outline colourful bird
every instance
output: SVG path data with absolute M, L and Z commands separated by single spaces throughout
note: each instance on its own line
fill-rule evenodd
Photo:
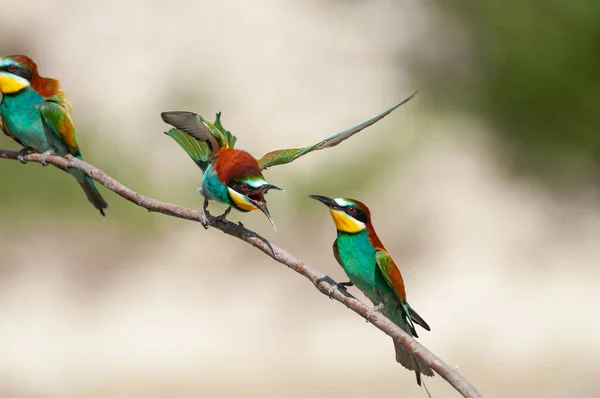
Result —
M 55 154 L 61 156 L 69 154 L 81 159 L 81 154 L 71 117 L 71 105 L 63 92 L 59 91 L 60 84 L 58 80 L 41 77 L 38 73 L 38 69 L 36 63 L 28 57 L 21 55 L 0 57 L 0 91 L 2 95 L 2 101 L 0 105 L 0 127 L 4 133 L 23 146 L 18 159 L 23 162 L 23 155 L 29 152 L 37 152 L 42 153 L 40 163 L 45 166 L 47 156 Z M 88 199 L 103 216 L 107 204 L 95 186 L 94 181 L 79 170 L 68 170 L 81 185 Z
M 326 205 L 329 209 L 337 230 L 337 238 L 334 242 L 333 247 L 334 256 L 349 278 L 351 282 L 339 283 L 339 287 L 354 285 L 364 293 L 375 306 L 367 314 L 368 321 L 373 312 L 380 311 L 393 322 L 413 337 L 418 337 L 414 324 L 418 324 L 426 330 L 430 331 L 429 325 L 413 309 L 408 303 L 403 279 L 398 267 L 379 239 L 372 225 L 370 211 L 364 203 L 353 199 L 341 198 L 334 199 L 319 195 L 310 195 L 310 197 L 319 201 Z M 408 369 L 415 371 L 417 382 L 421 387 L 421 373 L 430 376 L 434 376 L 431 367 L 409 353 L 403 345 L 394 341 L 396 356 L 396 361 Z
M 204 118 L 196 113 L 181 111 L 164 112 L 160 115 L 165 122 L 175 127 L 165 133 L 176 141 L 194 161 L 204 174 L 199 191 L 205 198 L 200 220 L 205 229 L 209 226 L 206 214 L 209 200 L 215 200 L 229 206 L 225 212 L 215 219 L 224 219 L 233 208 L 243 212 L 259 209 L 265 214 L 275 229 L 264 196 L 270 189 L 282 190 L 280 188 L 268 183 L 263 176 L 262 170 L 274 166 L 288 163 L 310 152 L 335 146 L 367 127 L 372 125 L 415 96 L 415 92 L 409 97 L 376 116 L 358 125 L 310 146 L 302 148 L 277 150 L 268 153 L 258 160 L 245 151 L 234 148 L 237 138 L 223 128 L 220 119 L 220 113 L 217 114 L 215 123 L 211 124 Z

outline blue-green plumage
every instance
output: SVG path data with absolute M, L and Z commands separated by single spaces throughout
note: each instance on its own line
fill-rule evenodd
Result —
M 235 206 L 230 197 L 227 185 L 220 181 L 219 177 L 216 173 L 212 164 L 209 164 L 204 172 L 200 187 L 198 190 L 204 197 L 210 200 L 214 200 L 231 206 Z
M 206 212 L 209 199 L 221 202 L 242 211 L 261 209 L 272 223 L 263 195 L 270 189 L 279 189 L 265 181 L 261 172 L 267 168 L 288 163 L 311 152 L 333 147 L 380 120 L 414 97 L 416 93 L 366 121 L 307 147 L 271 151 L 259 159 L 254 158 L 247 152 L 235 149 L 236 138 L 222 126 L 219 112 L 214 123 L 210 123 L 202 116 L 192 112 L 183 111 L 163 112 L 161 116 L 165 122 L 175 127 L 165 133 L 179 144 L 205 174 L 202 180 L 202 186 L 199 191 L 205 198 L 201 221 L 205 227 L 209 227 Z M 224 186 L 229 189 L 229 194 L 225 195 Z M 207 173 L 209 169 L 214 170 L 214 174 Z
M 59 136 L 48 130 L 48 126 L 44 122 L 40 110 L 41 104 L 45 102 L 45 98 L 40 95 L 30 87 L 29 87 L 15 94 L 5 95 L 0 106 L 0 114 L 6 127 L 18 140 L 22 145 L 37 152 L 44 152 L 51 149 L 55 150 L 57 155 L 62 156 L 69 154 L 78 155 L 78 153 L 71 153 L 67 145 L 61 140 Z
M 395 323 L 400 326 L 409 334 L 413 335 L 413 332 L 407 320 L 401 304 L 394 290 L 386 281 L 376 261 L 376 249 L 368 238 L 368 231 L 365 229 L 361 231 L 353 234 L 338 231 L 336 243 L 337 251 L 339 262 L 352 283 L 365 294 L 374 305 L 378 305 L 382 302 L 386 304 L 382 312 Z
M 340 264 L 353 284 L 358 288 L 376 305 L 382 301 L 381 293 L 393 295 L 394 293 L 392 289 L 386 286 L 386 282 L 378 268 L 375 259 L 376 250 L 369 240 L 367 230 L 363 230 L 357 233 L 351 234 L 338 231 L 336 243 Z
M 309 195 L 314 199 L 318 200 L 329 208 L 337 231 L 337 238 L 333 245 L 334 255 L 344 270 L 353 285 L 363 292 L 372 303 L 387 317 L 411 336 L 418 337 L 415 328 L 415 323 L 427 330 L 430 330 L 429 325 L 412 309 L 407 300 L 404 283 L 399 269 L 390 255 L 386 250 L 375 232 L 370 219 L 370 212 L 365 204 L 354 199 L 340 198 L 334 199 L 319 195 Z M 421 373 L 432 377 L 433 373 L 431 367 L 414 356 L 399 341 L 394 341 L 396 360 L 408 369 L 415 371 L 417 382 L 421 386 Z M 367 314 L 368 319 L 375 308 Z M 347 282 L 342 286 L 349 286 Z
M 19 56 L 0 57 L 0 90 L 2 94 L 2 100 L 0 104 L 0 129 L 28 150 L 42 153 L 41 163 L 45 165 L 45 155 L 52 153 L 60 156 L 71 155 L 81 159 L 81 155 L 71 117 L 71 105 L 59 88 L 59 81 L 40 77 L 37 71 L 37 65 L 26 56 Z M 104 215 L 104 210 L 107 205 L 92 180 L 79 170 L 68 170 L 81 185 L 91 203 Z

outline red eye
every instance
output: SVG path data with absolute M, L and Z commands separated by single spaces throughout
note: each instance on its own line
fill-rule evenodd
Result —
M 356 209 L 353 207 L 348 207 L 346 211 L 347 211 L 348 214 L 352 214 L 356 213 Z
M 17 69 L 15 65 L 9 65 L 7 69 L 10 72 L 15 72 Z
M 247 191 L 250 189 L 249 185 L 244 183 L 244 184 L 241 185 L 242 190 Z

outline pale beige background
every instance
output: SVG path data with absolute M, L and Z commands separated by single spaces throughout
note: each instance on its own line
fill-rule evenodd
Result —
M 50 204 L 45 218 L 5 217 L 0 222 L 0 397 L 19 397 L 421 397 L 412 375 L 395 363 L 391 340 L 342 306 L 321 296 L 307 281 L 244 244 L 194 224 L 153 214 L 139 216 L 154 219 L 148 231 L 119 221 L 118 198 L 111 194 L 107 221 L 95 216 L 57 220 Z M 482 122 L 459 116 L 440 116 L 426 110 L 426 89 L 416 99 L 374 127 L 332 151 L 317 153 L 284 168 L 268 170 L 268 180 L 287 189 L 269 194 L 270 207 L 279 229 L 275 234 L 261 214 L 232 215 L 339 281 L 344 277 L 330 252 L 335 230 L 324 208 L 306 197 L 309 193 L 356 197 L 370 204 L 380 236 L 403 270 L 411 303 L 432 326 L 432 333 L 423 332 L 420 341 L 469 378 L 486 397 L 595 397 L 600 367 L 600 322 L 597 312 L 600 295 L 600 206 L 585 192 L 557 199 L 530 182 L 507 179 Z M 74 103 L 76 122 L 98 132 L 91 138 L 79 126 L 82 145 L 94 146 L 87 159 L 98 166 L 111 165 L 126 184 L 161 199 L 198 207 L 202 200 L 194 193 L 200 177 L 190 160 L 162 132 L 165 128 L 158 116 L 160 110 L 186 108 L 208 116 L 222 109 L 225 126 L 239 137 L 239 145 L 257 155 L 276 148 L 309 144 L 375 114 L 417 89 L 405 63 L 415 45 L 433 53 L 444 50 L 451 27 L 440 27 L 420 2 L 383 0 L 369 2 L 268 0 L 244 1 L 9 1 L 1 0 L 5 52 L 26 52 L 36 58 L 44 75 L 58 77 Z M 426 380 L 434 397 L 458 396 L 440 377 Z M 2 137 L 1 147 L 15 147 Z

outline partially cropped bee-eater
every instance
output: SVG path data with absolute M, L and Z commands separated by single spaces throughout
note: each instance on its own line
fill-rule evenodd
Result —
M 2 95 L 2 101 L 0 105 L 0 127 L 4 133 L 24 147 L 20 152 L 19 158 L 23 163 L 23 155 L 28 152 L 37 152 L 42 153 L 40 163 L 45 166 L 47 156 L 54 155 L 64 156 L 69 154 L 81 159 L 81 154 L 71 116 L 71 104 L 63 92 L 59 91 L 60 85 L 58 80 L 41 77 L 38 73 L 38 69 L 36 63 L 28 57 L 21 55 L 0 57 L 0 91 Z M 95 186 L 94 181 L 79 170 L 68 170 L 81 185 L 88 199 L 103 216 L 107 204 Z
M 174 139 L 194 161 L 203 172 L 203 176 L 199 190 L 205 199 L 200 222 L 207 228 L 209 224 L 205 213 L 208 206 L 208 200 L 214 200 L 230 206 L 218 219 L 222 219 L 228 215 L 232 208 L 245 212 L 261 209 L 274 227 L 264 196 L 270 189 L 282 190 L 279 187 L 269 184 L 262 175 L 262 170 L 274 166 L 288 163 L 310 152 L 335 146 L 367 127 L 372 125 L 414 97 L 415 93 L 408 98 L 376 116 L 358 125 L 310 146 L 302 148 L 277 150 L 268 153 L 258 160 L 245 151 L 234 148 L 237 138 L 222 127 L 219 112 L 213 125 L 196 113 L 182 111 L 166 112 L 161 113 L 163 121 L 176 127 L 165 133 Z
M 319 195 L 309 195 L 328 207 L 337 230 L 337 238 L 334 242 L 333 247 L 334 256 L 351 281 L 338 284 L 338 286 L 349 286 L 354 285 L 364 293 L 375 306 L 367 315 L 367 321 L 373 312 L 381 310 L 383 314 L 413 337 L 418 337 L 414 324 L 417 324 L 429 331 L 431 327 L 413 309 L 408 303 L 403 279 L 398 267 L 379 239 L 372 225 L 370 212 L 366 205 L 359 201 L 345 198 L 338 198 L 334 199 Z M 397 361 L 408 369 L 415 371 L 417 382 L 421 386 L 421 373 L 430 376 L 434 376 L 431 368 L 409 353 L 403 345 L 394 341 Z

